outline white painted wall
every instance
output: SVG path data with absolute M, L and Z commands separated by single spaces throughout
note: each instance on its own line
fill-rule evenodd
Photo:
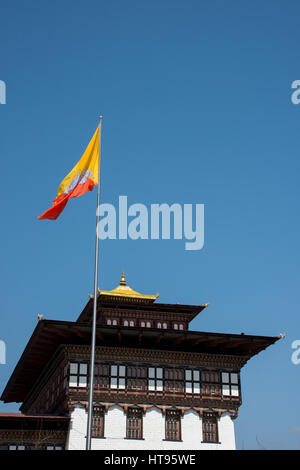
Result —
M 112 406 L 105 415 L 104 439 L 92 439 L 92 449 L 117 450 L 213 450 L 235 450 L 235 445 L 234 424 L 229 414 L 224 414 L 218 421 L 219 439 L 221 444 L 210 444 L 202 443 L 202 423 L 198 413 L 192 410 L 186 411 L 183 418 L 181 418 L 182 442 L 171 441 L 164 441 L 165 437 L 165 418 L 160 409 L 153 407 L 147 410 L 147 413 L 143 417 L 143 440 L 130 440 L 126 439 L 126 416 L 122 408 L 118 406 Z M 73 450 L 84 450 L 87 424 L 87 413 L 84 407 L 76 406 L 71 415 L 71 424 L 67 442 L 66 449 Z

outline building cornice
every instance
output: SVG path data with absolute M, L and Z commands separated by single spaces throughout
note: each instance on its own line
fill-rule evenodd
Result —
M 250 359 L 246 356 L 235 356 L 220 354 L 210 354 L 157 350 L 152 350 L 139 348 L 117 347 L 104 347 L 98 346 L 95 351 L 95 356 L 96 360 L 101 362 L 106 361 L 116 361 L 134 363 L 147 363 L 156 365 L 165 364 L 169 364 L 173 366 L 196 366 L 238 370 Z M 90 360 L 90 347 L 86 346 L 72 345 L 65 345 L 66 354 L 69 358 Z
M 117 406 L 123 409 L 125 414 L 127 413 L 128 409 L 134 406 L 142 409 L 145 415 L 151 409 L 155 408 L 161 411 L 164 416 L 167 409 L 175 409 L 180 410 L 182 416 L 189 411 L 196 411 L 202 419 L 203 413 L 209 411 L 216 413 L 220 419 L 224 414 L 228 414 L 233 418 L 231 419 L 236 419 L 238 415 L 238 407 L 234 406 L 222 407 L 209 404 L 210 405 L 205 407 L 197 406 L 186 406 L 170 404 L 171 405 L 155 404 L 146 404 L 142 402 L 125 402 L 116 402 L 98 401 L 94 403 L 94 406 L 102 406 L 107 414 L 109 409 Z M 69 411 L 72 412 L 76 406 L 80 406 L 84 408 L 88 412 L 88 401 L 83 400 L 75 401 L 69 401 Z

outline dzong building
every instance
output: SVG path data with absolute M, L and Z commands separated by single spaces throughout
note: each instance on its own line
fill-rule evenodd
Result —
M 277 341 L 281 336 L 260 336 L 193 331 L 189 329 L 190 322 L 206 308 L 208 304 L 194 305 L 166 304 L 157 302 L 158 295 L 144 295 L 130 289 L 123 273 L 120 283 L 113 291 L 98 291 L 93 414 L 92 425 L 92 449 L 118 450 L 143 449 L 172 450 L 235 449 L 235 436 L 234 423 L 242 404 L 241 371 L 249 359 Z M 0 413 L 0 449 L 23 450 L 27 449 L 70 450 L 85 449 L 86 441 L 89 382 L 89 367 L 91 352 L 91 331 L 93 307 L 93 295 L 75 322 L 40 319 L 0 398 L 6 403 L 21 402 L 20 413 Z

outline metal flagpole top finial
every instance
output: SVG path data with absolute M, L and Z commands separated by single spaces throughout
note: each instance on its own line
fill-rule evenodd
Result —
M 102 120 L 103 118 L 102 114 L 101 116 L 100 114 L 99 119 Z

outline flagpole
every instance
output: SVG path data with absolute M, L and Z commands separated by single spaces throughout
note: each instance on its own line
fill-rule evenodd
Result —
M 88 414 L 87 428 L 86 445 L 86 450 L 91 450 L 91 435 L 92 427 L 93 405 L 94 377 L 95 354 L 96 332 L 97 310 L 98 268 L 98 252 L 99 250 L 98 227 L 100 212 L 100 175 L 101 153 L 101 140 L 102 120 L 103 116 L 100 116 L 99 131 L 99 160 L 98 177 L 97 200 L 96 225 L 95 261 L 94 284 L 93 318 L 92 323 L 91 357 L 90 362 L 89 387 Z

